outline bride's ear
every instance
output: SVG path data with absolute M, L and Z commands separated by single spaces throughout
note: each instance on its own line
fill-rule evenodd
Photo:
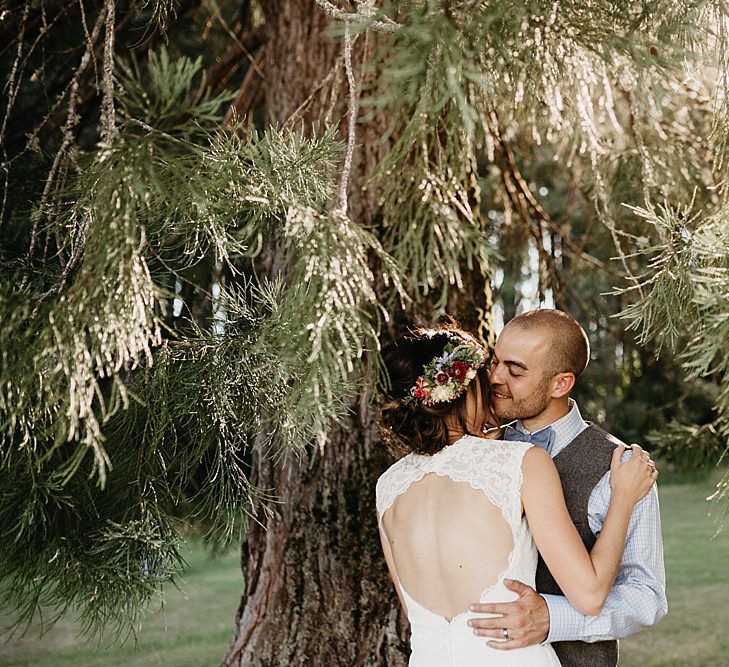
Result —
M 562 398 L 565 396 L 569 395 L 573 388 L 575 383 L 575 375 L 571 372 L 564 372 L 558 374 L 553 378 L 551 396 L 553 398 Z

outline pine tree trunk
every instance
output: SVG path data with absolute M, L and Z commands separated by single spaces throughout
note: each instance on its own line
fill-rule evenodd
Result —
M 243 549 L 243 566 L 246 588 L 236 620 L 235 633 L 224 664 L 265 666 L 290 665 L 406 665 L 406 624 L 387 575 L 376 531 L 373 493 L 376 477 L 388 463 L 377 442 L 366 436 L 360 419 L 353 419 L 349 428 L 338 430 L 309 467 L 291 459 L 284 464 L 274 464 L 259 452 L 255 461 L 258 484 L 277 489 L 283 502 L 263 528 L 256 525 Z M 363 414 L 364 421 L 371 422 L 371 415 Z
M 223 664 L 266 666 L 405 665 L 407 661 L 407 622 L 399 606 L 381 554 L 375 515 L 374 490 L 377 477 L 390 463 L 388 456 L 374 434 L 373 417 L 364 398 L 347 423 L 334 429 L 325 448 L 303 462 L 292 458 L 274 463 L 259 446 L 253 454 L 253 482 L 261 489 L 272 489 L 281 500 L 263 526 L 253 524 L 241 552 L 245 588 L 235 622 L 235 631 Z M 311 0 L 268 0 L 264 4 L 268 34 L 264 67 L 268 120 L 275 125 L 285 122 L 295 111 L 309 129 L 329 116 L 341 122 L 342 137 L 346 137 L 346 102 L 348 91 L 341 61 L 341 45 L 325 33 L 333 21 Z M 372 193 L 362 197 L 362 177 L 387 147 L 377 146 L 374 139 L 383 134 L 375 119 L 357 127 L 357 153 L 350 188 L 350 213 L 371 221 L 376 211 Z M 355 48 L 355 73 L 360 83 L 361 61 L 372 47 L 370 36 L 358 38 Z M 304 109 L 299 106 L 311 97 Z

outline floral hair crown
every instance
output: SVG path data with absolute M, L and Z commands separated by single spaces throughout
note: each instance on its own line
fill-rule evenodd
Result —
M 478 371 L 486 362 L 486 354 L 482 347 L 474 341 L 469 341 L 455 335 L 450 335 L 450 341 L 444 348 L 442 355 L 434 359 L 424 367 L 423 374 L 417 378 L 415 386 L 411 389 L 404 402 L 417 401 L 427 406 L 439 403 L 449 402 L 459 397 L 466 389 L 471 380 L 476 377 Z

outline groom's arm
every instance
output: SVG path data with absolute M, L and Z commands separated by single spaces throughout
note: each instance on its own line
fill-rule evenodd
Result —
M 573 608 L 564 596 L 536 595 L 530 587 L 517 582 L 514 586 L 506 585 L 519 594 L 519 599 L 512 603 L 475 604 L 470 609 L 475 612 L 502 614 L 499 618 L 473 619 L 469 622 L 478 636 L 494 638 L 503 638 L 502 628 L 508 628 L 511 640 L 489 644 L 495 648 L 512 649 L 544 642 L 575 640 L 588 642 L 624 637 L 659 621 L 667 612 L 661 531 L 656 487 L 636 506 L 630 525 L 620 569 L 602 612 L 597 616 L 585 616 Z M 593 530 L 598 533 L 609 504 L 610 487 L 607 475 L 594 491 L 596 497 L 590 499 L 590 523 Z
M 613 587 L 600 614 L 596 616 L 584 616 L 574 609 L 565 597 L 559 596 L 543 595 L 549 609 L 550 629 L 547 638 L 548 642 L 575 640 L 591 642 L 625 637 L 657 622 L 667 614 L 667 604 L 665 592 L 665 578 L 658 498 L 655 486 L 648 495 L 636 506 L 630 525 L 620 569 Z M 590 512 L 591 529 L 599 531 L 609 503 L 609 479 L 604 479 L 595 490 L 596 498 L 590 498 L 596 509 Z

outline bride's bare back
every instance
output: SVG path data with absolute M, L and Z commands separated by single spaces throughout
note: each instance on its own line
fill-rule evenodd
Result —
M 450 620 L 463 612 L 488 588 L 497 583 L 499 576 L 507 567 L 514 544 L 511 530 L 500 509 L 493 505 L 482 490 L 473 488 L 469 483 L 455 481 L 446 476 L 430 473 L 411 485 L 406 492 L 398 496 L 382 518 L 401 586 L 417 602 L 427 609 Z
M 467 622 L 477 615 L 467 609 L 474 602 L 502 602 L 514 599 L 515 594 L 504 586 L 504 578 L 517 579 L 533 586 L 538 554 L 523 515 L 520 493 L 523 460 L 531 445 L 467 436 L 430 456 L 410 454 L 393 464 L 377 481 L 376 499 L 383 549 L 389 569 L 411 625 L 411 656 L 409 664 L 421 667 L 528 667 L 558 667 L 557 657 L 549 646 L 535 646 L 506 652 L 488 647 L 483 639 L 475 636 Z

